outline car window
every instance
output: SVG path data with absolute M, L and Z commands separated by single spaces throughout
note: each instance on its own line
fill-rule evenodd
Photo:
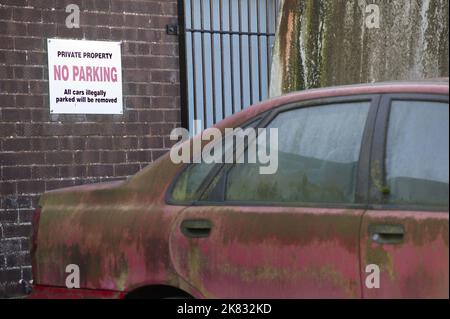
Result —
M 386 156 L 386 179 L 390 194 L 389 202 L 393 204 L 447 206 L 449 202 L 449 110 L 448 103 L 417 101 L 393 101 L 389 120 Z
M 177 181 L 174 188 L 172 192 L 172 199 L 179 201 L 186 201 L 195 200 L 199 196 L 198 192 L 203 182 L 207 177 L 213 168 L 214 168 L 215 164 L 199 163 L 201 164 L 193 164 L 188 167 L 181 175 Z
M 215 167 L 220 164 L 213 163 L 211 164 L 203 162 L 199 163 L 191 163 L 180 175 L 174 185 L 171 196 L 174 201 L 192 201 L 198 199 L 201 195 L 199 192 L 204 182 Z M 243 125 L 243 129 L 256 126 L 261 121 L 262 117 L 258 117 Z M 222 160 L 225 161 L 225 154 L 227 154 L 226 150 L 233 147 L 233 145 L 226 146 L 225 139 L 219 142 L 222 143 L 223 151 L 223 156 Z
M 227 201 L 240 201 L 267 203 L 274 202 L 319 203 L 355 203 L 355 185 L 358 162 L 363 134 L 371 101 L 334 104 L 296 109 L 280 113 L 266 128 L 278 128 L 278 169 L 274 175 L 262 175 L 259 170 L 260 164 L 235 164 L 228 174 L 225 197 Z

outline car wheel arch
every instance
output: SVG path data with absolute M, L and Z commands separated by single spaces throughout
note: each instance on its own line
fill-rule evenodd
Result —
M 167 285 L 146 285 L 148 286 L 143 286 L 130 291 L 126 293 L 124 299 L 195 299 L 192 295 L 185 291 L 179 288 Z

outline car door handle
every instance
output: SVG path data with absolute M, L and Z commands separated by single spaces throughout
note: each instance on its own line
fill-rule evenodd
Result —
M 193 238 L 204 238 L 209 236 L 211 232 L 212 226 L 212 225 L 211 221 L 203 219 L 200 219 L 196 220 L 185 220 L 182 222 L 180 227 L 182 232 L 186 237 Z
M 398 244 L 402 243 L 404 239 L 405 231 L 403 225 L 393 225 L 384 224 L 380 225 L 369 225 L 369 235 L 372 241 L 381 244 Z

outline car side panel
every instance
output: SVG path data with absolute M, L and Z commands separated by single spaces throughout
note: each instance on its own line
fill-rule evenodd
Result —
M 379 266 L 380 270 L 380 287 L 369 289 L 364 282 L 363 298 L 449 298 L 449 212 L 383 211 L 379 211 L 368 211 L 363 218 L 361 239 L 362 276 L 366 279 L 365 266 L 372 264 Z M 402 225 L 404 229 L 404 238 L 402 243 L 396 244 L 380 244 L 373 241 L 369 235 L 369 225 Z
M 143 205 L 140 207 L 135 204 L 131 206 L 114 204 L 110 205 L 104 204 L 96 206 L 81 204 L 77 207 L 59 206 L 48 206 L 43 208 L 37 247 L 35 271 L 35 284 L 51 286 L 66 287 L 66 266 L 71 264 L 78 265 L 80 272 L 80 288 L 119 291 L 129 291 L 144 285 L 159 284 L 173 285 L 178 284 L 171 268 L 168 247 L 168 239 L 172 223 L 182 208 L 174 206 Z
M 83 289 L 72 289 L 57 287 L 34 285 L 33 288 L 33 293 L 26 299 L 123 299 L 126 293 L 114 291 L 101 290 Z
M 363 210 L 310 208 L 248 207 L 191 207 L 181 213 L 173 229 L 170 241 L 172 262 L 177 272 L 184 280 L 197 289 L 207 298 L 287 298 L 361 298 L 359 258 L 359 229 Z M 213 224 L 208 238 L 187 238 L 181 229 L 181 223 L 186 220 L 209 220 Z

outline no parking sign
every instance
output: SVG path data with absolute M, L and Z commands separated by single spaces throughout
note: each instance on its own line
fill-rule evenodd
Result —
M 48 52 L 50 103 L 50 113 L 55 114 L 123 114 L 122 88 L 121 43 L 116 42 L 75 40 L 48 39 Z

